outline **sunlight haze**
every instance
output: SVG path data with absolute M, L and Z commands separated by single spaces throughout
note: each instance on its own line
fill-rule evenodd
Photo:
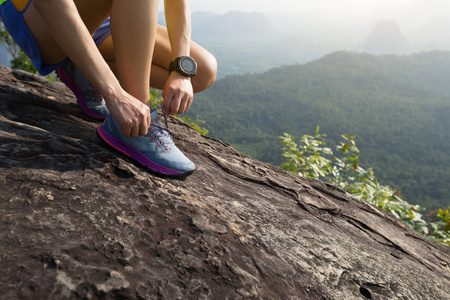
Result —
M 437 50 L 450 51 L 450 0 L 285 0 L 277 1 L 255 0 L 190 0 L 192 15 L 192 38 L 214 53 L 221 64 L 219 77 L 238 72 L 260 72 L 272 67 L 297 63 L 303 64 L 334 52 L 344 50 L 358 53 L 365 52 L 377 55 L 390 54 L 403 55 Z M 225 57 L 236 59 L 225 61 Z M 163 0 L 159 11 L 163 10 Z
M 433 50 L 450 50 L 450 0 L 317 0 L 313 1 L 303 0 L 268 1 L 264 0 L 223 0 L 219 1 L 201 0 L 191 0 L 190 4 L 192 12 L 211 12 L 221 15 L 232 12 L 256 12 L 261 13 L 268 17 L 272 22 L 271 26 L 282 35 L 297 37 L 313 36 L 318 45 L 317 51 L 323 53 L 336 50 L 365 51 L 371 52 L 367 45 L 369 36 L 376 28 L 380 33 L 383 29 L 375 26 L 391 26 L 384 34 L 392 34 L 392 30 L 396 30 L 398 35 L 402 38 L 405 45 L 395 50 L 379 48 L 378 53 L 388 53 L 392 51 L 397 54 L 410 53 Z M 386 44 L 390 43 L 387 37 Z

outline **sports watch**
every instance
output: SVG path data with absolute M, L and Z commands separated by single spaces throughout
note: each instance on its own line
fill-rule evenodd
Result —
M 197 64 L 193 58 L 188 56 L 180 56 L 182 57 L 178 57 L 170 63 L 169 68 L 169 75 L 172 71 L 176 71 L 183 75 L 187 77 L 194 77 L 197 73 Z

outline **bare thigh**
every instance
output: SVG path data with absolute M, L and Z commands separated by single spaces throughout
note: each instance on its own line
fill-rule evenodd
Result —
M 34 6 L 32 1 L 23 16 L 24 21 L 35 39 L 41 54 L 41 61 L 46 64 L 55 64 L 60 62 L 67 56 L 61 49 L 53 37 L 47 26 L 45 21 Z M 79 15 L 92 35 L 108 17 L 110 13 L 111 5 L 111 0 L 73 0 L 78 10 Z
M 172 54 L 170 42 L 166 27 L 159 25 L 157 27 L 157 33 L 155 46 L 155 50 L 153 54 L 152 64 L 151 79 L 150 85 L 155 88 L 162 89 L 169 75 L 168 70 L 169 65 L 172 59 Z M 195 42 L 191 41 L 190 46 L 190 54 L 196 61 L 198 65 L 198 75 L 192 79 L 193 88 L 196 93 L 208 88 L 215 80 L 217 71 L 217 62 L 212 54 Z M 100 52 L 115 73 L 115 62 L 114 45 L 111 36 L 108 36 L 99 47 Z

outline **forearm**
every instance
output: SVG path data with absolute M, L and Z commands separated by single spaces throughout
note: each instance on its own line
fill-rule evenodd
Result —
M 120 86 L 116 78 L 102 57 L 95 44 L 91 35 L 82 20 L 73 1 L 49 0 L 33 0 L 32 4 L 44 20 L 53 37 L 63 51 L 85 75 L 107 100 L 114 98 L 116 93 L 120 90 Z
M 189 5 L 187 0 L 165 0 L 165 9 L 166 23 L 170 42 L 172 50 L 172 59 L 174 59 L 181 56 L 190 55 L 191 27 L 191 21 L 190 10 Z

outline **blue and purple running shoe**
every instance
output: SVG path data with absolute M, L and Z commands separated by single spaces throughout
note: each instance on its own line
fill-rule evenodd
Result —
M 67 58 L 57 69 L 56 72 L 63 83 L 70 88 L 75 95 L 79 105 L 83 112 L 93 118 L 104 120 L 108 114 L 108 110 L 105 101 L 98 91 L 91 84 L 79 69 Z
M 139 136 L 135 138 L 123 136 L 119 129 L 119 125 L 110 114 L 108 115 L 103 124 L 98 128 L 98 132 L 101 138 L 114 148 L 128 156 L 150 170 L 161 174 L 170 175 L 187 175 L 195 170 L 195 164 L 185 156 L 174 144 L 170 136 L 168 128 L 163 128 L 161 124 L 158 120 L 158 111 L 154 108 L 151 112 L 152 123 L 149 127 L 147 135 L 143 136 Z

